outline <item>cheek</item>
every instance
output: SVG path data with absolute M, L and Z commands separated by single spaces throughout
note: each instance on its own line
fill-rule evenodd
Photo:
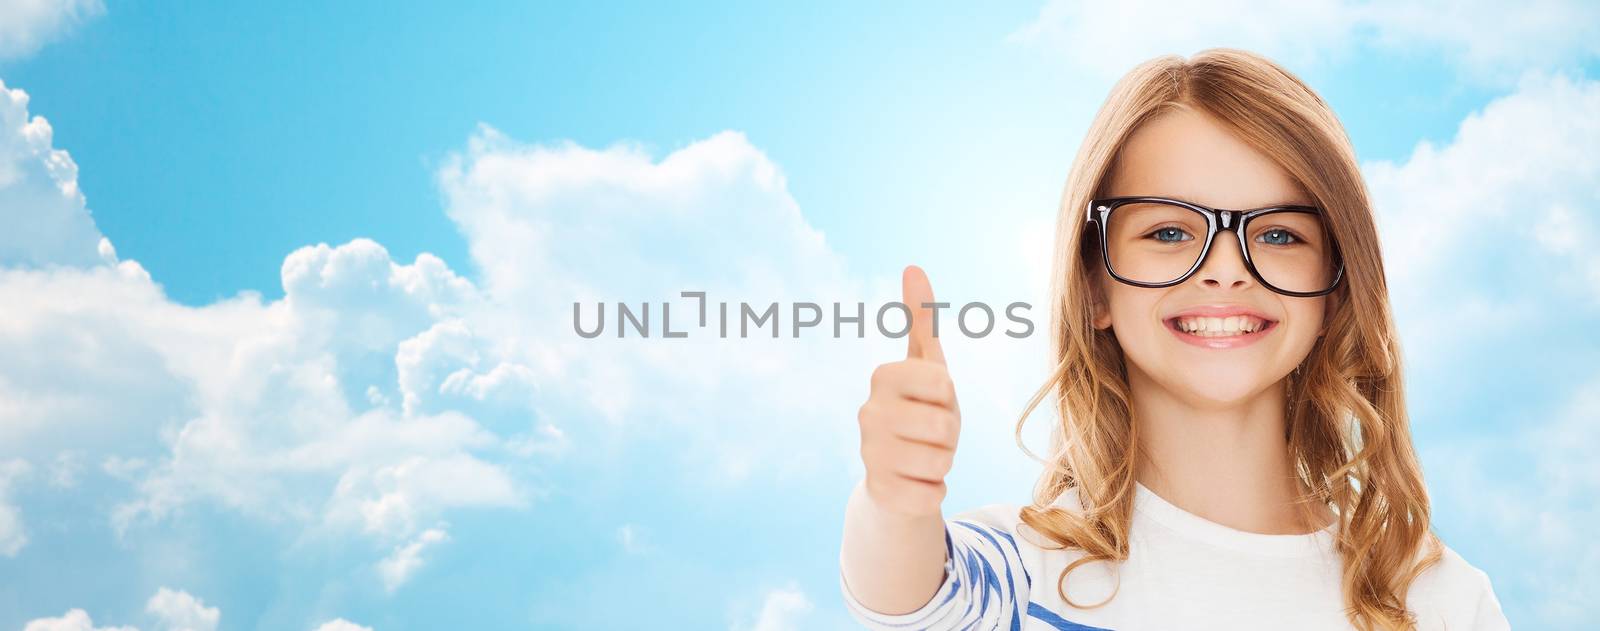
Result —
M 1319 297 L 1312 299 L 1303 299 L 1292 301 L 1286 310 L 1288 316 L 1298 322 L 1302 327 L 1311 330 L 1313 336 L 1322 328 L 1328 315 L 1326 311 L 1330 305 L 1325 297 Z
M 1150 292 L 1117 283 L 1120 287 L 1110 287 L 1110 306 L 1109 313 L 1112 326 L 1118 338 L 1124 345 L 1146 347 L 1160 340 L 1155 336 L 1163 335 L 1162 324 L 1155 315 L 1156 311 L 1155 296 L 1145 295 Z

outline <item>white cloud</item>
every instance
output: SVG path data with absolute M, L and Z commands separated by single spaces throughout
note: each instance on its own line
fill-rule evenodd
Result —
M 317 245 L 292 253 L 285 262 L 285 299 L 264 304 L 253 292 L 195 309 L 171 302 L 132 260 L 113 267 L 33 269 L 0 268 L 0 295 L 9 307 L 0 319 L 0 402 L 0 452 L 45 459 L 70 450 L 133 479 L 139 492 L 115 513 L 119 528 L 165 517 L 189 502 L 208 499 L 262 518 L 353 527 L 384 539 L 409 537 L 414 526 L 454 507 L 523 505 L 508 472 L 489 459 L 513 447 L 469 417 L 453 410 L 410 415 L 388 407 L 374 407 L 363 393 L 370 385 L 395 390 L 394 354 L 406 339 L 428 330 L 438 319 L 454 318 L 474 300 L 472 287 L 432 257 L 422 256 L 410 265 L 394 264 L 380 246 L 359 239 L 338 248 Z
M 474 454 L 498 447 L 498 438 L 456 411 L 410 416 L 385 408 L 366 408 L 366 379 L 381 381 L 401 342 L 470 301 L 471 286 L 427 255 L 408 265 L 394 264 L 374 242 L 358 240 L 337 248 L 314 245 L 291 254 L 284 264 L 285 299 L 263 305 L 253 294 L 195 309 L 169 303 L 144 280 L 113 278 L 101 272 L 38 272 L 23 285 L 36 288 L 18 315 L 34 329 L 15 344 L 46 343 L 58 328 L 79 338 L 95 336 L 94 356 L 76 365 L 78 381 L 111 372 L 168 375 L 186 406 L 164 415 L 139 417 L 129 433 L 144 437 L 161 427 L 166 453 L 139 479 L 140 496 L 118 508 L 118 525 L 125 527 L 143 517 L 160 518 L 193 499 L 210 499 L 257 516 L 313 521 L 320 512 L 333 524 L 348 524 L 389 537 L 407 537 L 416 522 L 455 506 L 512 506 L 520 504 L 504 471 Z M 120 377 L 92 393 L 95 415 L 84 422 L 102 425 L 105 412 L 128 409 Z M 28 406 L 31 423 L 57 429 L 47 406 Z M 138 350 L 122 362 L 107 350 L 127 346 Z M 84 315 L 75 320 L 58 315 L 67 308 Z M 447 484 L 464 485 L 460 493 L 449 490 Z M 0 295 L 11 288 L 0 279 Z
M 220 620 L 220 610 L 215 607 L 206 607 L 202 601 L 185 591 L 162 587 L 147 601 L 145 610 L 158 621 L 157 631 L 216 631 Z M 133 626 L 101 627 L 95 626 L 89 614 L 82 609 L 73 608 L 61 617 L 34 619 L 26 624 L 23 631 L 139 631 Z
M 1110 3 L 1075 0 L 1053 0 L 1044 4 L 1036 18 L 1010 35 L 1013 41 L 1042 45 L 1075 64 L 1112 77 L 1158 54 L 1177 53 L 1185 56 L 1212 46 L 1229 46 L 1255 50 L 1294 66 L 1324 63 L 1350 55 L 1358 45 L 1389 53 L 1440 53 L 1474 77 L 1492 81 L 1509 81 L 1526 68 L 1573 69 L 1568 64 L 1600 55 L 1600 7 L 1589 1 L 1550 0 L 1512 5 L 1484 0 L 1464 3 L 1435 0 L 1392 3 L 1371 3 L 1352 0 L 1316 0 L 1294 3 L 1275 3 L 1228 0 L 1178 3 L 1150 0 Z
M 378 563 L 377 569 L 386 591 L 393 592 L 410 579 L 424 564 L 423 553 L 427 548 L 433 547 L 449 540 L 448 534 L 442 528 L 431 528 L 421 533 L 413 540 L 397 547 L 393 553 Z
M 30 115 L 28 109 L 29 97 L 23 90 L 7 88 L 0 80 L 0 209 L 6 209 L 6 229 L 0 232 L 0 266 L 93 265 L 114 261 L 115 255 L 106 241 L 106 255 L 102 253 L 102 237 L 95 226 L 77 182 L 77 166 L 67 152 L 52 146 L 53 131 L 46 118 Z M 5 7 L 0 6 L 0 39 L 6 30 Z
M 754 621 L 748 624 L 730 624 L 730 629 L 734 631 L 788 631 L 806 627 L 802 623 L 805 616 L 811 612 L 815 607 L 803 591 L 792 583 L 786 586 L 768 591 Z
M 102 13 L 104 8 L 100 0 L 0 0 L 0 59 L 26 56 L 83 21 Z
M 185 591 L 161 587 L 155 595 L 150 598 L 146 605 L 146 611 L 156 617 L 161 623 L 160 629 L 167 631 L 216 631 L 220 618 L 220 610 L 215 607 L 206 607 L 202 601 Z
M 374 469 L 352 468 L 340 480 L 334 498 L 335 504 L 357 509 L 364 530 L 392 538 L 406 536 L 416 531 L 421 518 L 431 516 L 443 508 L 473 506 L 517 506 L 521 504 L 513 481 L 498 467 L 462 454 L 434 457 L 416 456 Z
M 1600 82 L 1531 73 L 1520 82 L 1518 91 L 1493 101 L 1463 121 L 1453 141 L 1441 148 L 1424 141 L 1402 165 L 1383 161 L 1364 164 L 1383 241 L 1386 271 L 1409 349 L 1427 360 L 1471 349 L 1456 342 L 1467 325 L 1477 339 L 1503 338 L 1536 321 L 1545 330 L 1565 321 L 1575 328 L 1594 318 L 1600 303 L 1600 249 L 1577 246 L 1600 225 L 1600 199 L 1595 196 L 1600 164 L 1592 148 L 1600 144 Z
M 23 631 L 139 631 L 134 627 L 129 626 L 109 627 L 95 627 L 91 618 L 83 609 L 72 609 L 61 617 L 33 619 L 26 624 Z
M 465 236 L 494 313 L 478 322 L 483 340 L 470 344 L 444 326 L 420 344 L 473 370 L 452 383 L 476 385 L 492 364 L 470 359 L 477 348 L 507 348 L 520 369 L 504 378 L 524 397 L 530 383 L 540 384 L 539 414 L 566 428 L 670 432 L 681 445 L 671 449 L 672 467 L 713 486 L 741 482 L 755 475 L 795 475 L 846 455 L 853 404 L 817 391 L 852 391 L 865 382 L 869 355 L 883 340 L 832 342 L 827 324 L 793 340 L 789 313 L 781 314 L 782 338 L 738 339 L 739 301 L 789 310 L 795 301 L 831 302 L 894 297 L 897 292 L 868 293 L 863 283 L 845 273 L 843 260 L 804 219 L 779 167 L 738 132 L 722 132 L 687 144 L 656 160 L 642 147 L 623 143 L 597 150 L 572 144 L 524 145 L 486 126 L 438 174 L 448 213 Z M 616 338 L 615 311 L 618 302 L 652 308 L 652 339 Z M 582 303 L 592 319 L 597 303 L 606 303 L 611 324 L 600 338 L 582 339 L 573 329 L 573 302 Z M 672 329 L 688 333 L 687 339 L 661 339 L 662 302 L 671 302 Z M 683 291 L 706 291 L 708 322 L 700 328 L 696 300 L 679 297 Z M 718 302 L 729 302 L 731 338 L 719 338 Z M 822 380 L 802 383 L 785 377 L 802 369 Z M 419 358 L 415 374 L 438 374 Z M 817 434 L 818 419 L 839 419 Z
M 475 335 L 464 321 L 458 319 L 438 323 L 400 344 L 395 359 L 403 410 L 409 415 L 444 409 L 476 408 L 485 401 L 519 410 L 532 410 L 537 393 L 536 374 L 528 366 L 503 360 L 492 362 L 487 358 L 495 357 L 488 339 Z
M 13 557 L 27 544 L 28 538 L 21 517 L 20 509 L 10 503 L 11 488 L 15 480 L 25 475 L 31 470 L 31 466 L 24 460 L 0 460 L 0 556 Z
M 1569 258 L 1575 265 L 1573 270 L 1586 285 L 1600 289 L 1600 255 L 1588 241 L 1588 236 L 1600 229 L 1598 219 L 1559 202 L 1551 204 L 1538 219 L 1539 228 L 1534 236 L 1534 241 L 1553 253 Z M 1600 290 L 1593 294 L 1600 301 Z
M 326 622 L 319 626 L 315 631 L 373 631 L 372 628 L 356 624 L 341 618 Z

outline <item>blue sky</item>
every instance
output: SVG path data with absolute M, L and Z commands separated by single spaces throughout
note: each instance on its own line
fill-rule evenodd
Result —
M 860 472 L 853 418 L 872 365 L 904 352 L 885 340 L 580 344 L 566 323 L 575 297 L 660 301 L 702 287 L 716 300 L 892 300 L 903 264 L 923 264 L 941 296 L 994 302 L 1039 299 L 1056 197 L 1089 119 L 1118 75 L 1150 55 L 1234 44 L 1272 55 L 1321 92 L 1346 126 L 1374 190 L 1406 353 L 1413 427 L 1444 540 L 1488 573 L 1517 628 L 1583 628 L 1596 622 L 1584 596 L 1600 589 L 1600 546 L 1583 537 L 1600 483 L 1586 455 L 1598 447 L 1600 260 L 1583 238 L 1600 225 L 1595 8 L 1555 2 L 1525 20 L 1470 7 L 1441 18 L 1412 5 L 1261 9 L 1232 20 L 1176 7 L 1019 3 L 974 7 L 702 4 L 689 11 L 645 3 L 558 7 L 489 2 L 467 10 L 357 3 L 301 8 L 67 2 L 1 10 L 0 220 L 18 228 L 0 242 L 0 562 L 0 628 L 82 612 L 96 627 L 294 629 L 563 628 L 649 624 L 678 628 L 846 628 L 835 576 L 843 501 Z M 1041 339 L 950 344 L 966 423 L 945 512 L 1026 499 L 1036 468 L 1010 443 L 1013 418 L 1041 373 Z M 821 367 L 828 377 L 806 384 L 784 376 Z

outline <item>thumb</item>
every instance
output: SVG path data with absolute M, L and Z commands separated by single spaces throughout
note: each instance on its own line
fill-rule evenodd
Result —
M 938 338 L 934 336 L 933 311 L 931 307 L 924 307 L 924 304 L 935 302 L 930 282 L 925 272 L 914 264 L 905 268 L 902 279 L 903 289 L 903 301 L 911 315 L 907 358 L 921 358 L 944 364 L 945 358 Z

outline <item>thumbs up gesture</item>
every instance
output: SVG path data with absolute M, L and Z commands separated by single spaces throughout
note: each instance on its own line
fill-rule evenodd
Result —
M 953 384 L 948 373 L 939 339 L 935 336 L 932 309 L 922 305 L 934 302 L 931 286 L 923 269 L 909 265 L 903 272 L 903 302 L 912 314 L 906 360 L 882 364 L 873 371 L 869 397 L 858 412 L 861 435 L 861 454 L 865 465 L 867 494 L 883 509 L 909 516 L 939 515 L 946 490 L 944 478 L 952 466 L 960 429 L 960 416 Z

